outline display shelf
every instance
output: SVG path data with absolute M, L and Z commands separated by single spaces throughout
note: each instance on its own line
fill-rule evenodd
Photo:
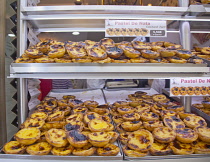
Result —
M 53 77 L 57 78 L 58 76 L 68 78 L 76 78 L 78 77 L 82 79 L 81 77 L 88 79 L 95 78 L 114 78 L 119 79 L 127 75 L 132 78 L 149 77 L 155 76 L 155 72 L 158 78 L 179 77 L 191 77 L 196 75 L 201 76 L 207 75 L 205 73 L 209 72 L 209 67 L 205 64 L 175 64 L 171 63 L 167 64 L 153 63 L 145 63 L 141 64 L 135 63 L 128 63 L 124 64 L 110 63 L 99 64 L 87 63 L 33 63 L 12 63 L 10 69 L 10 77 L 23 78 L 25 77 L 30 78 L 35 78 L 39 77 L 43 78 L 43 76 L 46 78 Z M 161 77 L 160 74 L 164 74 Z

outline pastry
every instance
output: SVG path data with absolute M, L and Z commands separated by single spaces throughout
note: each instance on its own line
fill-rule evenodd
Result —
M 87 52 L 88 52 L 88 56 L 93 60 L 95 61 L 102 60 L 107 58 L 107 54 L 102 48 L 96 47 L 92 47 L 94 48 L 90 48 Z
M 62 121 L 64 118 L 64 111 L 59 111 L 55 112 L 52 114 L 48 116 L 47 121 Z
M 29 49 L 25 50 L 25 52 L 26 56 L 32 59 L 35 59 L 43 57 L 44 55 L 41 51 L 40 53 L 38 49 Z
M 132 113 L 136 110 L 132 107 L 130 106 L 125 106 L 121 107 L 119 107 L 118 106 L 117 111 L 122 115 L 129 113 Z
M 210 47 L 204 47 L 201 49 L 201 53 L 205 55 L 210 55 Z
M 79 121 L 73 121 L 69 123 L 68 123 L 64 126 L 64 130 L 67 132 L 72 130 L 76 130 L 81 131 L 83 130 L 84 126 L 83 122 Z
M 30 59 L 29 57 L 25 58 L 17 58 L 15 61 L 15 63 L 34 63 L 35 62 L 34 59 Z
M 144 121 L 152 121 L 159 120 L 159 115 L 156 114 L 152 112 L 143 112 L 141 115 L 141 119 Z
M 136 28 L 135 27 L 134 32 L 136 36 L 140 36 L 142 33 L 142 29 L 138 28 Z
M 144 152 L 132 149 L 131 149 L 127 146 L 125 146 L 121 149 L 123 149 L 123 153 L 124 152 L 126 156 L 133 157 L 143 157 L 147 155 L 148 154 L 147 150 L 146 153 L 144 150 Z
M 48 114 L 44 112 L 35 112 L 31 114 L 30 117 L 32 120 L 34 118 L 42 120 L 46 120 L 48 116 Z
M 90 122 L 88 124 L 89 129 L 93 132 L 97 132 L 106 131 L 109 127 L 110 125 L 106 122 L 101 119 L 96 119 L 98 118 L 90 120 Z
M 194 144 L 194 153 L 197 154 L 210 154 L 210 144 L 206 142 L 200 141 L 196 141 L 192 144 Z
M 131 132 L 123 132 L 125 133 L 120 133 L 119 138 L 118 139 L 125 145 L 126 145 L 128 141 L 128 137 L 130 133 Z
M 113 131 L 109 131 L 107 132 L 111 137 L 111 138 L 109 142 L 109 143 L 113 143 L 118 139 L 119 135 L 117 132 Z
M 67 53 L 69 54 L 70 58 L 75 59 L 79 59 L 86 58 L 87 54 L 85 49 L 83 47 L 79 46 L 75 46 L 67 49 Z
M 195 130 L 198 134 L 199 139 L 205 142 L 210 142 L 210 128 L 209 128 L 205 126 L 198 126 L 200 127 L 196 127 Z
M 184 128 L 185 126 L 184 122 L 179 118 L 175 116 L 167 116 L 165 117 L 164 117 L 163 121 L 165 125 L 171 129 L 175 129 Z
M 45 123 L 45 120 L 37 118 L 27 118 L 25 122 L 24 120 L 24 123 L 21 124 L 21 128 L 27 128 L 31 127 L 38 128 L 42 128 Z
M 87 145 L 88 143 L 88 139 L 86 135 L 85 135 L 81 132 L 77 130 L 72 130 L 66 133 L 67 139 L 70 144 L 71 145 L 77 148 L 81 148 Z
M 84 104 L 81 100 L 75 99 L 69 99 L 68 102 L 70 107 L 73 108 L 79 106 L 83 106 Z
M 170 63 L 186 63 L 188 61 L 185 59 L 174 56 L 172 57 L 171 57 L 168 59 Z
M 57 129 L 53 128 L 49 130 L 45 133 L 45 136 L 48 143 L 55 147 L 65 147 L 68 143 L 65 131 L 62 129 Z
M 141 121 L 124 121 L 126 122 L 122 122 L 120 126 L 124 129 L 122 130 L 124 130 L 129 132 L 136 131 L 141 127 L 142 123 Z
M 188 126 L 190 128 L 194 129 L 196 127 L 203 126 L 207 126 L 207 124 L 205 120 L 201 117 L 196 115 L 192 115 L 188 116 L 183 120 L 187 127 Z
M 51 152 L 52 147 L 49 143 L 45 142 L 40 142 L 29 146 L 26 148 L 26 152 L 31 155 L 45 155 L 49 154 L 50 150 Z
M 96 151 L 97 155 L 102 156 L 115 156 L 120 152 L 120 148 L 117 146 L 113 144 L 109 144 L 111 143 L 108 144 L 103 147 L 96 148 L 98 149 Z
M 157 48 L 157 52 L 159 52 L 161 57 L 168 57 L 166 58 L 171 57 L 172 57 L 176 55 L 176 50 L 172 50 L 163 48 L 159 48 L 158 50 Z
M 87 108 L 91 107 L 92 108 L 96 108 L 99 104 L 97 101 L 87 100 L 84 102 L 84 104 Z
M 63 128 L 66 123 L 65 121 L 54 121 L 50 122 L 45 122 L 45 123 L 41 129 L 42 131 L 46 131 L 51 129 L 52 128 L 60 129 Z
M 152 99 L 156 102 L 158 102 L 163 101 L 167 99 L 165 95 L 161 94 L 156 94 L 152 96 Z
M 72 114 L 80 113 L 85 114 L 87 113 L 88 109 L 87 107 L 81 106 L 76 106 L 78 107 L 74 107 L 72 110 Z
M 128 141 L 127 146 L 131 149 L 145 152 L 149 150 L 150 149 L 152 144 L 154 140 L 152 134 L 148 131 L 144 129 L 138 129 L 140 130 L 130 133 L 128 137 Z
M 68 106 L 58 106 L 60 107 L 55 107 L 57 108 L 53 109 L 53 113 L 60 112 L 58 111 L 64 112 L 64 116 L 66 116 L 70 114 L 71 108 Z
M 204 108 L 206 109 L 210 109 L 210 101 L 203 101 L 201 102 Z
M 158 120 L 154 121 L 144 121 L 143 124 L 144 128 L 151 132 L 156 128 L 164 127 L 163 126 L 163 122 Z
M 193 56 L 191 51 L 182 49 L 183 50 L 176 50 L 176 55 L 181 58 L 186 59 L 187 59 Z
M 179 112 L 184 111 L 184 107 L 180 105 L 175 105 L 177 106 L 173 106 L 167 107 L 167 110 L 171 110 L 177 112 Z
M 150 59 L 154 59 L 160 56 L 161 55 L 157 52 L 149 50 L 142 50 L 141 52 L 143 57 L 146 58 Z
M 99 147 L 103 147 L 108 144 L 112 137 L 113 136 L 109 136 L 111 135 L 105 132 L 94 132 L 89 134 L 88 135 L 88 139 L 90 143 L 94 146 Z
M 193 154 L 194 150 L 192 143 L 182 143 L 176 140 L 170 143 L 170 147 L 172 150 L 174 154 L 178 155 L 182 155 Z
M 170 128 L 166 127 L 161 127 L 159 128 L 155 128 L 152 133 L 153 133 L 153 136 L 155 140 L 161 143 L 169 143 L 173 141 L 176 137 L 176 132 Z
M 151 155 L 156 156 L 170 155 L 172 152 L 171 148 L 170 148 L 169 144 L 165 143 L 154 142 L 151 147 L 150 150 Z
M 26 148 L 26 146 L 22 144 L 17 141 L 9 141 L 11 142 L 7 142 L 3 147 L 3 151 L 7 154 L 23 154 L 25 152 Z
M 197 132 L 189 128 L 184 128 L 182 129 L 177 129 L 176 132 L 176 139 L 181 142 L 184 143 L 192 143 L 192 142 L 197 140 L 198 136 L 198 134 L 196 133 Z
M 24 128 L 20 130 L 14 135 L 14 136 L 16 140 L 20 143 L 24 145 L 30 145 L 36 142 L 40 137 L 41 133 L 39 129 L 37 128 Z
M 88 143 L 88 144 L 81 148 L 74 148 L 72 152 L 73 155 L 78 156 L 90 156 L 92 155 L 96 152 L 96 148 L 91 145 L 93 144 Z
M 126 47 L 122 48 L 123 51 L 125 56 L 129 58 L 133 58 L 131 59 L 137 58 L 141 56 L 141 53 L 133 48 L 132 47 L 124 46 Z
M 136 121 L 140 119 L 140 115 L 137 113 L 128 113 L 126 114 L 125 114 L 121 117 L 126 121 Z
M 74 148 L 74 147 L 70 145 L 66 147 L 53 147 L 51 151 L 51 152 L 53 155 L 62 156 L 67 156 L 71 154 Z

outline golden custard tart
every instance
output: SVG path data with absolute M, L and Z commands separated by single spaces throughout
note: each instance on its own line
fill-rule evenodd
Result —
M 192 52 L 191 51 L 182 49 L 181 51 L 181 49 L 179 50 L 180 49 L 176 50 L 176 55 L 181 58 L 186 59 L 188 59 L 193 56 Z
M 93 60 L 93 61 L 97 61 L 106 59 L 107 57 L 107 55 L 106 50 L 105 52 L 102 48 L 98 47 L 95 47 L 91 48 L 87 51 L 89 58 Z
M 35 62 L 34 59 L 31 59 L 27 57 L 20 57 L 22 58 L 17 58 L 15 61 L 15 63 L 34 63 Z
M 52 128 L 60 129 L 63 128 L 66 123 L 65 121 L 54 121 L 50 122 L 46 122 L 41 129 L 43 131 L 48 130 Z
M 125 133 L 120 133 L 119 138 L 117 138 L 121 141 L 119 142 L 122 142 L 122 144 L 126 145 L 128 141 L 128 137 L 131 132 L 123 132 Z
M 160 53 L 161 58 L 162 57 L 168 57 L 166 58 L 171 57 L 172 57 L 176 55 L 176 50 L 168 49 L 164 48 L 160 48 L 156 50 Z
M 154 156 L 158 156 L 169 155 L 173 152 L 172 151 L 168 143 L 164 143 L 154 142 L 151 147 L 150 150 L 150 154 Z
M 97 118 L 90 120 L 90 122 L 88 123 L 88 127 L 91 131 L 96 132 L 104 131 L 108 130 L 109 126 L 110 126 L 109 123 L 108 123 L 105 121 L 99 118 Z
M 121 125 L 123 123 L 118 123 L 116 127 L 117 131 L 121 133 L 122 133 L 126 132 Z
M 201 53 L 205 55 L 210 55 L 210 47 L 204 47 L 201 49 Z M 204 1 L 206 0 L 201 0 Z
M 184 143 L 192 143 L 192 142 L 197 140 L 198 136 L 197 132 L 189 128 L 185 128 L 181 129 L 177 129 L 176 132 L 176 139 L 181 142 Z
M 179 87 L 172 87 L 171 89 L 171 93 L 176 96 L 180 94 L 179 89 Z
M 168 59 L 170 63 L 186 63 L 188 61 L 185 59 L 174 56 L 173 57 L 169 57 L 169 59 Z
M 173 141 L 176 137 L 176 132 L 170 128 L 166 127 L 162 127 L 158 128 L 155 128 L 152 133 L 153 133 L 153 138 L 154 136 L 155 140 L 161 143 L 169 143 Z
M 45 134 L 47 142 L 53 146 L 58 147 L 65 147 L 68 143 L 65 131 L 62 129 L 57 129 L 53 128 L 49 130 L 45 133 Z
M 66 122 L 69 123 L 71 123 L 73 121 L 82 121 L 83 120 L 83 116 L 85 116 L 81 113 L 76 113 L 78 114 L 73 114 L 66 118 Z
M 125 101 L 117 101 L 113 103 L 113 106 L 118 107 L 129 106 L 129 102 Z
M 45 133 L 48 131 L 46 130 L 41 130 L 41 133 L 40 138 L 35 142 L 48 142 L 46 140 Z
M 79 121 L 73 121 L 69 123 L 68 123 L 64 126 L 64 130 L 68 132 L 68 131 L 75 130 L 82 131 L 84 127 L 84 126 L 83 122 Z
M 134 107 L 136 107 L 140 105 L 141 103 L 142 105 L 142 101 L 129 101 L 129 106 Z
M 74 46 L 72 47 L 71 47 L 67 49 L 67 53 L 69 54 L 70 58 L 75 59 L 81 58 L 85 58 L 87 55 L 85 48 L 84 48 L 80 46 Z
M 62 58 L 64 56 L 65 52 L 57 50 L 52 50 L 54 51 L 49 51 L 48 53 L 48 57 L 51 58 Z
M 104 38 L 99 41 L 100 45 L 114 45 L 114 41 L 110 38 Z
M 42 56 L 44 57 L 37 58 L 35 59 L 35 63 L 53 63 L 56 61 L 52 58 L 47 57 L 49 56 Z
M 194 153 L 197 154 L 210 154 L 210 143 L 208 142 L 207 144 L 207 142 L 196 140 L 198 141 L 196 141 L 193 143 L 194 147 Z
M 89 156 L 93 155 L 96 151 L 96 147 L 93 147 L 92 144 L 88 143 L 88 144 L 81 148 L 74 148 L 72 152 L 73 155 L 78 156 Z
M 143 124 L 144 128 L 151 132 L 156 128 L 164 127 L 163 126 L 163 122 L 158 120 L 154 120 L 156 121 L 144 121 Z
M 152 99 L 156 102 L 165 101 L 167 99 L 165 95 L 161 94 L 156 94 L 152 96 Z
M 160 113 L 164 110 L 165 110 L 167 109 L 163 106 L 159 104 L 154 104 L 151 106 L 151 110 L 152 112 L 157 114 L 160 115 Z
M 172 129 L 178 129 L 186 127 L 185 126 L 184 122 L 179 118 L 175 116 L 167 116 L 165 117 L 164 117 L 163 121 L 166 126 Z
M 83 113 L 81 114 L 86 114 L 88 112 L 88 108 L 83 106 L 76 106 L 78 107 L 74 107 L 72 110 L 72 114 Z
M 183 120 L 187 117 L 190 116 L 195 115 L 195 114 L 187 112 L 181 111 L 179 112 L 178 113 L 179 117 Z
M 160 53 L 150 50 L 141 50 L 142 56 L 145 58 L 150 59 L 154 59 L 160 56 Z
M 83 106 L 84 105 L 83 101 L 76 99 L 69 99 L 68 102 L 70 107 L 73 108 L 79 106 Z
M 56 111 L 58 112 L 54 112 L 54 113 L 49 115 L 47 119 L 48 122 L 53 121 L 62 121 L 64 118 L 64 112 L 62 111 Z
M 91 120 L 96 119 L 96 118 L 101 119 L 101 117 L 98 113 L 92 112 L 87 112 L 84 116 L 84 120 L 83 118 L 84 122 L 84 123 L 88 124 Z
M 92 108 L 96 108 L 99 104 L 97 101 L 87 100 L 84 102 L 84 106 L 88 108 L 91 107 Z
M 41 133 L 39 129 L 37 128 L 24 128 L 20 130 L 14 135 L 14 136 L 16 140 L 20 143 L 24 145 L 30 145 L 36 142 L 40 137 Z
M 209 109 L 210 109 L 210 101 L 203 101 L 201 102 L 204 108 Z
M 176 140 L 170 143 L 170 147 L 172 150 L 174 154 L 179 155 L 184 155 L 193 154 L 194 150 L 194 148 L 192 144 L 193 143 L 182 143 Z
M 68 106 L 68 102 L 67 101 L 69 100 L 61 99 L 59 100 L 57 100 L 58 107 L 59 106 Z
M 53 108 L 57 107 L 57 100 L 54 98 L 47 98 L 43 101 L 42 101 L 44 106 L 52 107 Z
M 127 145 L 130 149 L 142 151 L 146 152 L 147 151 L 151 148 L 152 143 L 154 142 L 153 136 L 148 130 L 142 129 L 138 129 L 140 130 L 130 133 L 128 137 L 128 141 Z
M 124 120 L 121 115 L 115 115 L 117 116 L 113 116 L 112 118 L 115 123 L 116 124 L 124 122 Z
M 25 122 L 21 124 L 21 128 L 27 128 L 31 127 L 38 128 L 42 128 L 45 123 L 45 120 L 37 118 L 27 118 Z
M 61 57 L 63 58 L 57 58 L 53 59 L 55 60 L 55 63 L 71 63 L 72 61 L 72 60 L 65 58 Z
M 140 114 L 140 115 L 144 112 L 149 112 L 151 107 L 149 104 L 143 103 L 141 104 L 137 106 L 136 105 L 135 112 L 136 112 Z
M 113 131 L 108 131 L 110 132 L 106 132 L 111 136 L 110 142 L 109 140 L 109 143 L 113 143 L 118 139 L 119 135 L 117 132 Z
M 120 57 L 123 53 L 123 50 L 117 47 L 107 47 L 106 50 L 108 57 L 113 58 L 115 59 Z
M 166 108 L 169 107 L 178 105 L 176 103 L 169 101 L 164 102 L 166 101 L 164 101 L 159 102 L 157 103 L 159 104 Z
M 70 99 L 76 99 L 76 96 L 72 95 L 65 95 L 62 97 L 63 99 L 68 101 Z
M 40 143 L 36 143 L 27 147 L 26 150 L 27 153 L 31 155 L 45 155 L 49 154 L 50 150 L 51 152 L 52 147 L 49 143 L 45 142 L 38 142 Z
M 132 113 L 136 110 L 132 107 L 130 106 L 121 106 L 123 107 L 119 107 L 118 106 L 117 111 L 122 115 L 129 113 Z
M 210 144 L 210 128 L 203 126 L 198 126 L 200 127 L 196 127 L 195 130 L 198 134 L 199 139 L 205 142 L 209 142 Z
M 77 130 L 72 130 L 66 133 L 67 139 L 70 144 L 71 145 L 75 147 L 79 148 L 83 147 L 88 144 L 88 139 L 86 135 L 85 135 L 81 132 Z
M 120 152 L 120 148 L 117 146 L 113 144 L 109 143 L 103 147 L 96 148 L 98 149 L 96 151 L 97 155 L 102 156 L 115 156 Z
M 160 113 L 161 118 L 163 119 L 167 116 L 174 116 L 179 117 L 177 113 L 177 112 L 170 110 L 162 110 Z
M 126 121 L 136 121 L 140 119 L 140 115 L 137 113 L 128 113 L 126 114 L 125 114 L 121 117 Z
M 35 59 L 42 57 L 44 55 L 41 51 L 40 53 L 38 49 L 29 49 L 25 50 L 25 52 L 26 56 L 30 58 Z
M 136 150 L 131 149 L 127 146 L 125 146 L 122 148 L 124 153 L 125 153 L 126 156 L 133 157 L 143 157 L 147 155 L 148 154 L 147 150 L 146 153 L 144 150 L 144 152 Z
M 141 119 L 144 121 L 152 121 L 159 120 L 159 115 L 155 114 L 157 113 L 149 112 L 143 112 L 141 115 Z
M 102 120 L 103 120 L 109 123 L 111 123 L 112 120 L 111 119 L 109 115 L 103 115 L 101 116 Z
M 57 107 L 53 109 L 53 113 L 55 113 L 60 111 L 64 112 L 64 116 L 66 116 L 70 114 L 71 110 L 72 109 L 68 106 L 60 106 L 58 107 Z
M 141 56 L 141 53 L 133 48 L 131 47 L 126 46 L 122 48 L 123 52 L 125 56 L 132 59 L 137 58 Z
M 25 152 L 26 148 L 26 146 L 22 144 L 17 141 L 11 141 L 7 143 L 6 143 L 3 148 L 3 151 L 7 154 L 23 154 Z
M 187 127 L 188 126 L 189 128 L 193 128 L 192 129 L 196 127 L 203 126 L 207 126 L 207 124 L 205 120 L 201 117 L 196 115 L 193 115 L 189 116 L 185 118 L 183 119 L 185 120 L 183 120 Z
M 70 145 L 66 147 L 53 147 L 51 151 L 51 152 L 53 155 L 62 156 L 67 156 L 71 154 L 74 148 L 74 147 Z
M 101 108 L 97 107 L 95 108 L 90 108 L 89 107 L 90 111 L 100 114 L 98 115 L 109 115 L 110 111 L 108 109 L 104 108 Z
M 121 128 L 122 126 L 123 130 L 131 132 L 134 131 L 138 130 L 142 125 L 142 122 L 137 120 L 135 121 L 126 121 L 121 123 Z
M 94 132 L 89 134 L 88 135 L 88 139 L 90 143 L 94 146 L 99 147 L 103 147 L 108 144 L 112 137 L 109 133 L 105 132 Z
M 167 110 L 171 110 L 177 112 L 179 112 L 184 111 L 184 107 L 180 105 L 175 105 L 177 106 L 173 106 L 167 107 Z

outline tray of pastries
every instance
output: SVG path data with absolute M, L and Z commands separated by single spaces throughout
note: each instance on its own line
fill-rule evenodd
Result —
M 130 42 L 124 41 L 116 43 L 110 38 L 104 38 L 97 42 L 91 40 L 87 40 L 78 42 L 70 41 L 62 42 L 50 39 L 44 40 L 33 46 L 31 46 L 27 49 L 24 52 L 21 56 L 15 60 L 15 63 L 165 63 L 174 63 L 183 64 L 187 63 L 196 64 L 203 64 L 203 60 L 194 58 L 195 54 L 189 50 L 183 49 L 181 45 L 169 42 L 160 41 L 156 42 L 148 42 L 132 41 Z
M 112 118 L 119 133 L 119 139 L 124 155 L 124 159 L 130 160 L 145 159 L 178 158 L 208 156 L 203 154 L 210 154 L 210 128 L 207 127 L 207 121 L 202 117 L 192 113 L 184 113 L 184 107 L 172 101 L 162 94 L 158 94 L 148 90 L 135 91 L 134 93 L 127 93 L 127 97 L 121 97 L 120 100 L 113 102 L 113 96 L 118 96 L 119 92 L 109 91 L 104 91 L 106 100 L 110 105 Z
M 191 51 L 195 54 L 195 58 L 200 59 L 201 59 L 208 64 L 209 67 L 210 65 L 210 47 L 200 47 L 196 46 L 195 45 L 194 50 Z
M 19 158 L 36 159 L 38 155 L 43 155 L 38 158 L 44 159 L 81 160 L 122 160 L 123 158 L 117 139 L 119 135 L 114 129 L 110 115 L 109 106 L 105 103 L 102 91 L 100 90 L 71 90 L 71 92 L 60 90 L 56 90 L 51 92 L 35 108 L 21 125 L 20 130 L 15 134 L 13 139 L 4 145 L 1 151 L 3 156 L 8 155 L 12 158 Z M 14 154 L 16 156 L 10 156 Z

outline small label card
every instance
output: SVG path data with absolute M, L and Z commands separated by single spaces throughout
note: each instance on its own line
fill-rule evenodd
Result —
M 166 27 L 167 29 L 166 21 L 162 21 L 146 20 L 105 20 L 105 36 L 108 37 L 134 37 L 138 36 L 151 37 L 165 37 L 167 36 Z
M 209 96 L 210 94 L 210 77 L 202 77 L 200 78 L 196 77 L 193 77 L 189 78 L 176 78 L 170 79 L 170 96 Z

